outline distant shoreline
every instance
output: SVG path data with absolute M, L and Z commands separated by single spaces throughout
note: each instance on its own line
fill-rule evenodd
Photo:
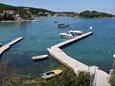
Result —
M 0 23 L 5 23 L 18 22 L 22 22 L 33 21 L 34 22 L 35 21 L 39 21 L 37 20 L 7 20 L 5 21 L 0 21 Z
M 36 20 L 6 20 L 0 21 L 0 23 L 5 23 L 18 22 L 26 22 L 33 21 L 34 22 L 39 20 L 34 19 Z M 108 19 L 115 18 L 115 17 L 98 17 L 92 18 L 82 17 L 71 17 L 74 18 L 78 18 L 81 19 L 79 18 L 86 19 Z M 56 16 L 57 17 L 70 17 L 72 16 Z M 49 17 L 49 16 L 39 16 L 40 17 Z M 50 16 L 51 17 L 55 17 L 54 16 Z
M 0 20 L 1 20 L 0 22 L 14 22 L 29 21 L 34 21 L 30 19 L 33 19 L 37 17 L 46 16 L 59 17 L 61 16 L 66 17 L 81 18 L 93 18 L 91 19 L 98 18 L 111 18 L 115 17 L 115 15 L 111 14 L 112 13 L 101 12 L 93 10 L 92 11 L 90 10 L 85 10 L 78 13 L 79 12 L 56 12 L 41 8 L 25 7 L 22 6 L 22 7 L 15 6 L 3 4 L 0 4 Z

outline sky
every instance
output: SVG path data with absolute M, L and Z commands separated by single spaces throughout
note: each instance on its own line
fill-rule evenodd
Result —
M 48 9 L 52 11 L 59 11 L 57 12 L 62 11 L 67 11 L 76 12 L 80 12 L 86 10 L 93 10 L 105 12 L 115 14 L 115 0 L 0 0 L 0 3 L 9 4 L 9 5 L 22 6 L 32 7 L 39 8 L 43 8 Z

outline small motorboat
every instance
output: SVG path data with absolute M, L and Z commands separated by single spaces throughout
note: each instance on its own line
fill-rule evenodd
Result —
M 68 32 L 60 33 L 59 35 L 64 38 L 73 38 L 73 35 L 71 33 L 67 31 Z
M 72 29 L 66 32 L 58 34 L 62 37 L 67 38 L 72 38 L 76 36 L 80 35 L 84 32 L 77 30 L 72 30 Z
M 69 27 L 69 24 L 65 23 L 61 23 L 59 24 L 58 25 L 59 28 Z
M 61 74 L 62 72 L 62 70 L 58 69 L 54 69 L 56 70 L 51 70 L 47 72 L 43 73 L 42 73 L 41 77 L 44 79 L 48 79 Z
M 75 36 L 76 35 L 81 35 L 82 33 L 82 31 L 76 30 L 71 30 L 73 29 L 69 30 L 70 33 Z
M 35 60 L 42 60 L 47 58 L 49 56 L 47 55 L 41 55 L 37 56 L 33 56 L 32 59 Z

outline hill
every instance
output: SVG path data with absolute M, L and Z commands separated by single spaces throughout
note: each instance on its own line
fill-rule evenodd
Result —
M 0 21 L 8 21 L 12 20 L 12 21 L 16 20 L 19 21 L 28 20 L 32 20 L 39 16 L 51 16 L 55 13 L 53 12 L 45 9 L 39 8 L 28 7 L 18 6 L 13 6 L 0 3 Z
M 81 17 L 90 18 L 94 18 L 107 17 L 114 17 L 114 15 L 107 13 L 102 12 L 92 11 L 87 10 L 82 12 L 78 15 Z
M 11 9 L 14 10 L 15 6 L 8 5 L 0 3 L 0 10 L 8 10 L 6 9 L 11 10 Z
M 82 12 L 78 14 L 77 12 L 54 12 L 46 9 L 38 8 L 29 7 L 17 6 L 13 6 L 0 3 L 0 12 L 1 16 L 0 14 L 0 20 L 8 20 L 6 19 L 10 20 L 9 19 L 17 20 L 16 14 L 17 16 L 17 14 L 21 17 L 19 18 L 18 16 L 18 19 L 32 19 L 39 16 L 61 16 L 72 17 L 76 17 L 91 18 L 100 18 L 111 17 L 109 18 L 114 17 L 115 17 L 115 15 L 114 15 L 107 13 L 95 11 L 91 11 L 87 10 Z M 16 12 L 12 15 L 9 15 L 8 13 L 10 12 L 5 12 L 7 13 L 5 16 L 3 11 L 6 10 L 7 11 L 8 10 L 12 10 Z M 15 18 L 14 16 L 15 14 Z
M 20 6 L 13 6 L 0 3 L 0 10 L 13 10 L 18 11 L 19 10 L 23 10 L 27 8 L 28 9 L 33 13 L 44 12 L 49 12 L 53 13 L 53 12 L 45 9 L 39 8 L 26 7 Z

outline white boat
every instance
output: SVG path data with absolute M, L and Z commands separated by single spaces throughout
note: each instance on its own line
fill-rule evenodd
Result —
M 74 37 L 82 34 L 82 31 L 74 30 L 69 30 L 69 31 L 62 33 L 58 34 L 62 37 L 67 38 L 73 38 Z
M 67 38 L 72 38 L 74 36 L 69 32 L 64 32 L 66 33 L 62 33 L 58 34 L 62 37 Z
M 76 35 L 81 35 L 82 33 L 82 31 L 76 30 L 69 30 L 70 33 L 75 36 Z
M 49 56 L 47 55 L 41 55 L 37 56 L 33 56 L 32 59 L 35 60 L 40 60 L 45 59 Z

